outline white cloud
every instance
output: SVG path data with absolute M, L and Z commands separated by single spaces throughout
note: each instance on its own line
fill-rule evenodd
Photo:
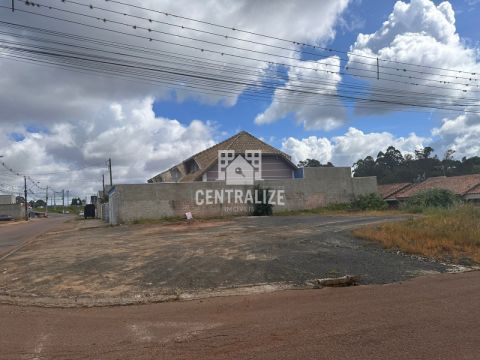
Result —
M 0 57 L 0 86 L 2 93 L 0 100 L 0 154 L 5 156 L 5 162 L 22 173 L 50 173 L 91 166 L 80 172 L 72 172 L 56 176 L 41 176 L 43 185 L 49 183 L 57 189 L 66 188 L 85 194 L 98 190 L 105 159 L 112 157 L 115 182 L 143 182 L 150 176 L 212 144 L 217 131 L 214 125 L 205 121 L 195 120 L 186 125 L 174 120 L 155 116 L 152 110 L 152 101 L 163 99 L 182 101 L 188 98 L 211 104 L 232 105 L 247 86 L 228 87 L 232 96 L 208 94 L 191 90 L 172 90 L 172 84 L 150 83 L 156 78 L 151 74 L 144 82 L 98 74 L 60 69 L 56 66 L 44 66 Z M 245 0 L 198 2 L 187 0 L 164 1 L 144 0 L 141 5 L 148 8 L 185 15 L 207 22 L 217 23 L 283 38 L 291 38 L 301 42 L 323 44 L 335 36 L 334 26 L 349 0 L 322 2 L 280 0 L 276 2 L 274 12 L 270 2 Z M 191 56 L 199 56 L 209 61 L 220 61 L 218 69 L 204 69 L 207 75 L 238 76 L 227 67 L 228 63 L 235 63 L 239 66 L 255 66 L 254 73 L 241 74 L 255 82 L 259 81 L 269 63 L 199 52 L 188 46 L 204 47 L 219 51 L 228 51 L 223 47 L 158 33 L 150 36 L 187 46 L 175 46 L 88 28 L 73 24 L 26 14 L 19 11 L 14 13 L 15 23 L 139 46 L 156 51 L 168 51 Z M 56 7 L 86 13 L 110 20 L 134 23 L 154 29 L 259 51 L 266 51 L 297 59 L 298 53 L 221 37 L 132 18 L 81 7 L 69 2 L 64 3 L 45 0 Z M 108 2 L 104 2 L 101 6 L 134 15 L 262 42 L 276 46 L 295 47 L 278 40 L 265 39 L 227 29 L 222 29 Z M 37 8 L 18 3 L 18 9 L 32 11 L 52 16 L 62 17 L 142 36 L 147 34 L 145 30 L 128 28 L 107 22 L 70 15 L 43 7 Z M 193 66 L 161 55 L 133 51 L 129 54 L 155 57 L 161 65 L 175 66 L 186 72 Z M 228 53 L 268 60 L 280 59 L 229 48 Z M 11 12 L 0 12 L 0 21 L 12 22 Z M 13 132 L 24 135 L 24 141 L 15 141 L 9 134 Z M 129 52 L 123 49 L 100 46 L 101 50 Z M 30 125 L 41 130 L 36 133 L 25 131 Z M 15 180 L 1 171 L 1 180 Z M 35 36 L 49 37 L 36 32 Z
M 353 54 L 349 56 L 348 71 L 355 75 L 376 77 L 376 58 L 410 64 L 417 64 L 432 68 L 419 68 L 414 66 L 390 62 L 380 62 L 380 80 L 375 79 L 367 80 L 371 85 L 393 89 L 389 94 L 382 92 L 382 99 L 406 103 L 418 102 L 420 104 L 428 103 L 432 106 L 443 107 L 458 103 L 460 98 L 478 99 L 478 93 L 469 91 L 479 84 L 469 80 L 469 75 L 435 69 L 436 68 L 450 69 L 476 73 L 480 72 L 480 66 L 477 62 L 477 49 L 467 48 L 456 31 L 454 10 L 449 2 L 443 2 L 438 5 L 429 0 L 413 0 L 409 3 L 397 1 L 392 12 L 382 26 L 373 34 L 359 34 L 355 43 L 351 48 Z M 400 106 L 393 104 L 379 104 L 374 107 L 356 109 L 361 112 L 381 112 L 398 110 Z M 471 86 L 457 85 L 461 83 L 470 84 Z M 468 79 L 456 79 L 455 76 L 463 77 Z M 446 84 L 439 81 L 451 82 Z M 468 100 L 462 99 L 463 104 Z M 402 75 L 407 77 L 394 76 Z M 422 95 L 417 93 L 427 93 Z
M 46 123 L 70 121 L 74 122 L 94 116 L 109 103 L 143 99 L 147 96 L 166 98 L 173 96 L 182 101 L 186 98 L 192 98 L 212 104 L 221 103 L 228 106 L 234 104 L 238 95 L 246 89 L 246 85 L 231 86 L 214 83 L 214 88 L 229 90 L 231 97 L 181 88 L 172 96 L 173 85 L 147 83 L 159 75 L 150 73 L 146 82 L 141 83 L 133 80 L 61 70 L 57 67 L 46 67 L 0 57 L 0 85 L 8 90 L 0 99 L 2 114 L 0 122 L 23 121 L 42 121 Z M 146 40 L 31 15 L 20 12 L 15 12 L 15 22 L 26 25 L 79 34 L 103 40 L 114 41 L 147 48 L 155 51 L 180 53 L 189 56 L 201 57 L 209 61 L 220 61 L 216 69 L 203 68 L 204 75 L 238 76 L 227 67 L 228 63 L 234 63 L 240 66 L 253 66 L 257 69 L 247 69 L 245 74 L 251 82 L 259 81 L 268 65 L 267 61 L 280 61 L 279 58 L 158 33 L 149 33 L 140 26 L 177 35 L 263 52 L 268 52 L 298 59 L 299 53 L 274 48 L 275 46 L 296 48 L 280 40 L 266 39 L 248 34 L 172 17 L 111 3 L 105 3 L 100 6 L 136 16 L 217 33 L 270 44 L 274 47 L 215 36 L 209 34 L 104 12 L 94 6 L 93 10 L 67 2 L 53 2 L 55 7 L 108 19 L 104 22 L 51 10 L 46 7 L 35 8 L 19 3 L 17 8 L 43 14 L 70 19 L 131 34 L 169 41 L 183 46 Z M 293 1 L 277 1 L 273 12 L 270 2 L 241 0 L 233 2 L 211 1 L 207 4 L 186 0 L 164 1 L 144 0 L 140 6 L 181 15 L 188 9 L 188 16 L 200 20 L 272 35 L 281 38 L 291 38 L 301 42 L 311 42 L 322 44 L 333 38 L 336 21 L 348 4 L 348 0 L 311 2 L 307 0 Z M 178 60 L 136 51 L 130 54 L 161 60 L 161 65 L 173 67 L 183 72 L 192 70 L 192 65 Z M 189 46 L 266 60 L 262 62 L 247 59 L 224 56 L 208 52 L 203 53 Z M 114 24 L 111 20 L 138 25 L 138 30 Z M 0 20 L 11 21 L 11 13 L 1 12 Z M 112 48 L 117 52 L 129 52 L 123 49 Z M 118 59 L 132 59 L 117 54 Z M 104 45 L 101 50 L 113 50 Z M 159 62 L 148 60 L 154 64 Z
M 358 129 L 352 127 L 343 135 L 330 138 L 312 136 L 302 139 L 298 139 L 291 137 L 284 140 L 282 144 L 282 149 L 287 153 L 292 155 L 292 160 L 297 163 L 308 158 L 313 158 L 318 160 L 323 163 L 331 162 L 338 166 L 350 166 L 359 159 L 370 155 L 376 156 L 379 151 L 384 151 L 388 146 L 392 145 L 403 152 L 411 152 L 428 144 L 431 140 L 427 138 L 423 138 L 418 136 L 413 133 L 406 137 L 396 137 L 392 134 L 387 132 L 379 132 L 365 133 Z
M 62 174 L 42 175 L 31 175 L 44 186 L 48 184 L 56 189 L 70 189 L 73 193 L 82 195 L 95 193 L 101 186 L 101 174 L 106 173 L 105 160 L 112 157 L 114 183 L 144 182 L 150 177 L 197 152 L 213 145 L 215 129 L 211 123 L 194 120 L 186 126 L 175 120 L 156 117 L 152 109 L 153 98 L 148 98 L 141 101 L 132 101 L 122 105 L 116 103 L 108 107 L 102 115 L 102 121 L 94 118 L 92 123 L 100 126 L 84 127 L 80 124 L 58 123 L 51 127 L 48 133 L 32 133 L 16 127 L 16 131 L 26 138 L 21 141 L 12 140 L 4 130 L 0 139 L 0 154 L 5 156 L 4 161 L 18 172 L 30 174 L 48 174 L 60 172 Z M 21 185 L 22 180 L 2 171 L 0 177 L 3 182 L 15 185 Z M 88 166 L 83 171 L 67 171 L 71 169 L 82 168 Z M 106 120 L 109 126 L 103 126 Z
M 341 103 L 338 98 L 334 97 L 337 93 L 337 85 L 341 81 L 341 75 L 337 74 L 340 67 L 340 59 L 335 56 L 325 59 L 314 61 L 299 61 L 294 64 L 302 67 L 291 67 L 288 72 L 288 82 L 283 86 L 276 89 L 274 95 L 272 102 L 268 108 L 262 113 L 258 115 L 254 121 L 258 124 L 266 124 L 274 122 L 285 117 L 290 114 L 293 114 L 297 122 L 303 125 L 305 129 L 317 129 L 330 130 L 342 124 L 345 119 L 345 111 Z M 296 90 L 302 90 L 307 92 L 293 93 Z M 286 96 L 288 96 L 288 101 L 284 101 Z M 320 95 L 312 95 L 312 92 Z
M 460 158 L 464 156 L 469 157 L 476 156 L 480 156 L 480 115 L 476 114 L 466 113 L 453 118 L 447 118 L 443 119 L 441 126 L 433 129 L 431 134 L 437 138 L 434 147 L 438 153 L 444 152 L 448 149 L 454 149 L 456 152 L 455 157 Z

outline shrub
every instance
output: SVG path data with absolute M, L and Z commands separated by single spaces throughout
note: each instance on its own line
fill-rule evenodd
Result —
M 358 196 L 351 204 L 352 209 L 361 210 L 383 210 L 388 207 L 387 203 L 376 193 L 370 193 L 372 194 L 362 195 Z
M 273 209 L 272 211 L 273 205 L 268 203 L 268 195 L 265 197 L 267 197 L 264 202 L 263 199 L 263 193 L 264 193 L 261 188 L 257 186 L 257 187 L 254 188 L 258 191 L 258 200 L 262 203 L 256 204 L 254 205 L 253 214 L 255 216 L 268 216 L 272 215 L 273 211 Z M 266 189 L 266 193 L 268 194 L 270 189 Z
M 420 192 L 411 197 L 405 204 L 405 209 L 415 212 L 421 212 L 426 209 L 431 208 L 449 208 L 458 204 L 459 201 L 454 193 L 448 190 L 444 189 L 429 189 Z

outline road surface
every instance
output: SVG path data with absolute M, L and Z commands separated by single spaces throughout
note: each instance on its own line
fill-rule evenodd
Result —
M 13 250 L 24 245 L 38 236 L 52 230 L 65 227 L 64 222 L 71 218 L 70 216 L 56 214 L 52 214 L 47 218 L 37 218 L 30 220 L 27 222 L 18 222 L 20 223 L 8 222 L 0 223 L 0 258 L 1 258 Z
M 0 359 L 328 359 L 390 359 L 449 359 L 479 359 L 480 350 L 480 271 L 462 274 L 444 274 L 421 277 L 401 283 L 315 290 L 284 291 L 270 294 L 215 298 L 203 300 L 105 308 L 64 309 L 23 307 L 0 304 Z

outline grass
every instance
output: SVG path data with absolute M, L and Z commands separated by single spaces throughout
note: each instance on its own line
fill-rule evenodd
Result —
M 331 204 L 323 207 L 312 209 L 297 210 L 281 211 L 276 212 L 274 207 L 273 212 L 273 216 L 282 216 L 305 215 L 351 215 L 360 214 L 366 216 L 375 216 L 390 215 L 400 213 L 400 211 L 391 209 L 387 210 L 364 210 L 352 209 L 350 204 Z
M 426 210 L 422 216 L 415 216 L 408 220 L 364 227 L 353 231 L 353 235 L 364 239 L 378 241 L 386 248 L 396 248 L 406 253 L 417 254 L 438 259 L 456 261 L 467 258 L 480 264 L 480 208 L 468 204 L 448 209 L 436 209 Z

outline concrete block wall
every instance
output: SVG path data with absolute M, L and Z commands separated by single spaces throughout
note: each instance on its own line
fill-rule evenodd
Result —
M 235 214 L 248 214 L 252 209 L 252 205 L 238 204 L 223 204 L 197 205 L 195 201 L 196 190 L 213 190 L 230 189 L 253 190 L 254 186 L 228 186 L 222 181 L 217 182 L 161 183 L 146 184 L 116 185 L 110 193 L 109 210 L 110 224 L 117 224 L 142 219 L 155 219 L 174 216 L 182 216 L 189 211 L 197 217 L 221 216 Z M 304 168 L 304 178 L 299 179 L 269 180 L 258 181 L 255 185 L 263 189 L 278 190 L 285 190 L 285 206 L 274 206 L 274 211 L 280 211 L 310 209 L 321 207 L 333 203 L 348 203 L 359 195 L 377 192 L 377 183 L 375 177 L 363 178 L 351 178 L 351 168 L 325 168 Z
M 360 195 L 368 194 L 373 193 L 378 193 L 378 189 L 377 184 L 376 177 L 372 176 L 374 177 L 358 177 L 352 178 L 353 182 L 353 186 L 354 196 L 356 197 Z
M 0 215 L 8 215 L 12 217 L 17 220 L 24 219 L 25 217 L 25 209 L 24 204 L 1 204 L 0 207 Z

